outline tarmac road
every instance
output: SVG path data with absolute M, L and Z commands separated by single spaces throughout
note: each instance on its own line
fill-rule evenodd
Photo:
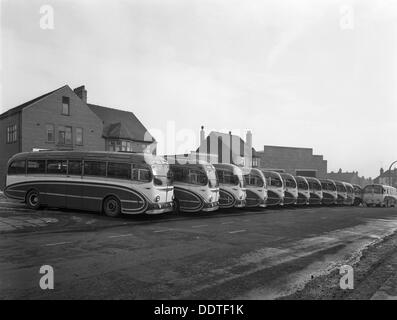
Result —
M 272 299 L 290 295 L 302 288 L 311 281 L 329 273 L 342 264 L 353 264 L 360 259 L 361 251 L 397 231 L 397 208 L 317 207 L 268 209 L 257 211 L 234 210 L 208 214 L 129 217 L 113 219 L 90 213 L 44 209 L 36 212 L 27 209 L 21 204 L 0 197 L 0 299 L 237 299 Z M 54 270 L 55 290 L 42 290 L 39 286 L 40 277 L 39 270 L 42 265 L 51 265 Z

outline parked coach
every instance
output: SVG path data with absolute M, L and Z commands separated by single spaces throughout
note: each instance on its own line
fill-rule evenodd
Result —
M 292 175 L 288 173 L 280 173 L 281 177 L 282 177 L 285 189 L 284 192 L 284 205 L 295 205 L 297 202 L 298 196 L 298 192 L 297 183 L 293 175 Z
M 267 188 L 268 191 L 267 206 L 275 206 L 279 205 L 283 207 L 284 203 L 285 188 L 283 180 L 279 172 L 271 171 L 261 170 L 266 180 Z
M 243 176 L 243 172 L 241 168 L 235 165 L 231 164 L 214 164 L 219 183 L 219 208 L 229 208 L 236 207 L 240 208 L 245 207 L 246 203 L 246 190 Z
M 309 185 L 306 178 L 301 176 L 296 176 L 295 179 L 297 181 L 298 193 L 297 205 L 309 205 L 310 195 Z
M 335 183 L 337 190 L 337 204 L 339 205 L 343 205 L 346 203 L 347 199 L 347 191 L 346 187 L 344 183 L 340 181 L 335 181 Z
M 263 174 L 259 169 L 253 168 L 244 168 L 243 171 L 247 197 L 246 198 L 246 207 L 266 207 L 267 195 L 267 191 L 266 180 Z
M 337 204 L 337 190 L 336 185 L 334 181 L 329 179 L 319 179 L 321 183 L 323 193 L 322 204 L 325 205 L 333 205 Z
M 362 204 L 362 196 L 363 190 L 360 185 L 353 184 L 354 192 L 354 206 L 358 206 Z
M 350 206 L 352 206 L 354 203 L 354 197 L 355 197 L 354 193 L 354 189 L 352 184 L 345 182 L 343 182 L 346 188 L 346 192 L 347 196 L 344 204 Z
M 102 212 L 108 216 L 114 217 L 122 214 L 138 214 L 143 213 L 154 214 L 168 212 L 173 210 L 173 197 L 174 193 L 169 174 L 169 165 L 162 158 L 147 154 L 138 154 L 114 152 L 79 152 L 44 151 L 17 154 L 9 160 L 6 181 L 5 195 L 10 198 L 17 199 L 25 202 L 30 209 L 37 209 L 43 206 Z
M 307 180 L 309 185 L 310 195 L 309 204 L 312 205 L 318 205 L 322 203 L 323 195 L 323 193 L 320 181 L 316 178 L 312 177 L 305 177 Z
M 393 187 L 379 184 L 374 184 L 372 185 L 367 185 L 363 190 L 363 202 L 366 206 L 371 207 L 375 206 L 384 207 L 396 207 L 397 203 L 397 189 Z
M 205 212 L 214 211 L 219 209 L 219 192 L 218 183 L 214 166 L 204 161 L 190 160 L 185 158 L 181 159 L 176 158 L 175 163 L 170 163 L 170 170 L 173 176 L 174 194 L 174 204 L 175 212 L 188 212 L 193 213 L 202 211 Z

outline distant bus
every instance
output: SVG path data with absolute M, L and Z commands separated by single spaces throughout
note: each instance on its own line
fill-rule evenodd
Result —
M 354 203 L 354 198 L 355 198 L 353 185 L 349 183 L 345 182 L 343 182 L 346 188 L 346 192 L 347 196 L 346 200 L 344 204 L 347 205 L 352 206 Z
M 267 191 L 266 180 L 263 174 L 259 169 L 253 168 L 244 168 L 243 171 L 245 183 L 247 197 L 246 198 L 246 207 L 266 207 L 267 195 Z
M 310 195 L 309 185 L 305 177 L 301 176 L 296 176 L 295 179 L 297 182 L 298 191 L 298 195 L 297 204 L 300 205 L 309 205 Z
M 176 159 L 175 163 L 170 163 L 170 171 L 172 172 L 174 189 L 174 208 L 176 213 L 180 212 L 204 212 L 219 210 L 219 191 L 218 182 L 214 166 L 204 161 L 190 161 L 187 159 Z
M 284 194 L 284 205 L 294 205 L 297 203 L 298 195 L 298 190 L 297 183 L 293 175 L 292 175 L 288 173 L 280 173 L 281 176 L 283 180 L 285 189 Z
M 102 212 L 108 216 L 114 217 L 123 214 L 138 214 L 143 213 L 154 214 L 168 212 L 173 210 L 173 188 L 169 174 L 169 165 L 162 158 L 149 154 L 138 154 L 111 152 L 42 151 L 36 152 L 19 153 L 11 158 L 8 163 L 5 193 L 7 197 L 24 201 L 29 208 L 36 209 L 43 206 Z
M 322 203 L 323 195 L 322 189 L 320 181 L 316 178 L 312 177 L 305 177 L 308 182 L 309 186 L 310 195 L 309 204 L 312 205 L 318 205 Z
M 334 181 L 329 179 L 319 179 L 321 183 L 323 194 L 322 204 L 325 205 L 332 205 L 337 204 L 337 189 L 336 185 Z
M 384 185 L 376 184 L 368 185 L 363 189 L 363 203 L 367 206 L 373 206 L 392 207 L 396 207 L 397 203 L 397 189 L 393 187 Z
M 362 204 L 362 194 L 363 190 L 361 186 L 354 184 L 353 183 L 354 193 L 354 206 L 358 206 Z
M 230 208 L 235 207 L 240 208 L 245 207 L 246 203 L 246 190 L 243 175 L 242 169 L 236 165 L 230 164 L 214 164 L 219 184 L 219 208 Z
M 268 196 L 266 204 L 267 204 L 267 206 L 283 205 L 284 203 L 284 196 L 285 188 L 283 180 L 279 172 L 271 171 L 261 170 L 266 180 Z
M 334 181 L 337 189 L 337 204 L 339 205 L 343 205 L 346 203 L 347 199 L 347 191 L 346 187 L 344 183 L 340 181 Z

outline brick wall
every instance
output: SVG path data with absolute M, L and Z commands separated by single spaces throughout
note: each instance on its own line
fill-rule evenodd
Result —
M 258 151 L 256 155 L 260 157 L 260 162 L 259 166 L 263 168 L 276 169 L 282 169 L 289 173 L 295 175 L 297 170 L 316 170 L 316 177 L 325 177 L 327 170 L 327 161 L 323 159 L 323 156 L 317 155 L 313 155 L 313 150 L 309 148 L 280 147 L 276 146 L 264 146 L 263 151 Z
M 0 119 L 0 190 L 4 189 L 5 183 L 5 178 L 7 167 L 7 163 L 10 157 L 16 153 L 20 152 L 21 148 L 21 117 L 19 112 L 4 119 Z M 13 143 L 7 143 L 7 127 L 16 124 L 18 133 L 17 136 L 17 142 Z
M 22 151 L 30 151 L 34 148 L 55 149 L 64 149 L 66 148 L 58 143 L 58 130 L 60 126 L 72 126 L 72 139 L 73 143 L 71 150 L 105 151 L 105 141 L 102 137 L 102 122 L 74 92 L 67 86 L 42 100 L 26 108 L 22 112 Z M 53 124 L 55 129 L 55 142 L 51 143 L 47 142 L 46 124 Z M 69 97 L 70 101 L 70 116 L 62 115 L 62 97 Z M 76 127 L 83 128 L 83 145 L 76 145 Z

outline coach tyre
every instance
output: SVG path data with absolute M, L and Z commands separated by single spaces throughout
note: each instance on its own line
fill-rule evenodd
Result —
M 103 207 L 103 211 L 106 216 L 112 217 L 116 217 L 120 215 L 121 211 L 121 207 L 120 202 L 117 198 L 113 196 L 109 196 L 104 200 Z
M 174 199 L 173 201 L 174 211 L 175 214 L 179 214 L 180 212 L 180 207 L 178 199 Z
M 27 195 L 26 198 L 26 204 L 28 207 L 28 208 L 36 210 L 40 207 L 40 200 L 38 191 L 34 190 L 30 190 Z

